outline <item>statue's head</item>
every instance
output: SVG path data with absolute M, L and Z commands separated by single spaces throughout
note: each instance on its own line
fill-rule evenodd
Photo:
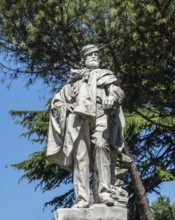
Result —
M 84 59 L 85 66 L 90 69 L 95 69 L 99 67 L 98 51 L 99 51 L 97 46 L 92 44 L 91 44 L 84 46 L 81 51 L 81 57 L 83 61 Z

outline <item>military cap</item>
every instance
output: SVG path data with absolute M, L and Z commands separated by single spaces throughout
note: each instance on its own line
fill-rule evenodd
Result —
M 92 44 L 91 44 L 84 46 L 81 51 L 80 54 L 82 58 L 86 56 L 91 53 L 96 52 L 98 52 L 99 51 L 97 46 Z

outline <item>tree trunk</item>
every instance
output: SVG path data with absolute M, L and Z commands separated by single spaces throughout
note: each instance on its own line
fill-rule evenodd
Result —
M 139 209 L 139 215 L 145 220 L 153 220 L 152 213 L 151 215 L 151 210 L 149 204 L 146 194 L 145 189 L 142 183 L 140 176 L 139 176 L 137 168 L 133 157 L 130 152 L 129 146 L 126 144 L 125 143 L 124 151 L 132 160 L 131 166 L 130 166 L 129 170 L 131 177 L 135 193 L 137 197 L 137 201 Z

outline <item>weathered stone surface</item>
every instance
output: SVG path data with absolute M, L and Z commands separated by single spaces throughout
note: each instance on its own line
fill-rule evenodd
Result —
M 123 184 L 123 178 L 127 171 L 127 168 L 131 161 L 122 151 L 124 144 L 123 130 L 125 125 L 125 121 L 121 105 L 125 95 L 119 85 L 119 80 L 113 72 L 107 69 L 99 69 L 98 46 L 91 44 L 83 47 L 81 51 L 81 61 L 78 69 L 71 69 L 71 74 L 69 79 L 63 88 L 55 96 L 51 104 L 51 111 L 49 128 L 47 156 L 51 163 L 55 163 L 67 170 L 73 171 L 73 177 L 75 196 L 75 206 L 71 209 L 60 209 L 55 212 L 55 220 L 70 220 L 74 219 L 79 220 L 127 220 L 127 211 L 126 207 L 128 200 L 128 193 L 121 188 Z M 92 182 L 92 190 L 91 190 L 89 178 L 91 172 L 93 173 Z M 99 204 L 97 205 L 89 206 L 92 204 Z M 119 170 L 116 171 L 116 165 Z
M 89 208 L 68 208 L 60 209 L 56 210 L 55 215 L 55 220 L 127 220 L 127 209 L 121 206 L 117 206 L 107 207 L 106 205 L 102 204 L 96 204 L 98 205 L 94 205 Z

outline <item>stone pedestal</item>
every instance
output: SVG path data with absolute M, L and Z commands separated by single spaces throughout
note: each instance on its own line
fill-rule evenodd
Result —
M 97 204 L 99 205 L 94 205 L 89 208 L 67 208 L 57 209 L 55 212 L 55 220 L 127 220 L 127 209 L 121 206 L 117 206 L 107 207 L 106 205 L 102 204 Z

